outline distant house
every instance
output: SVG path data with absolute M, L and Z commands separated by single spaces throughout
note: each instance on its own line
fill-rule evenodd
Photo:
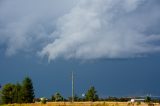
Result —
M 41 97 L 40 99 L 41 101 L 46 100 L 47 102 L 48 99 L 44 97 Z
M 131 102 L 144 102 L 146 100 L 144 99 L 131 99 L 130 103 Z

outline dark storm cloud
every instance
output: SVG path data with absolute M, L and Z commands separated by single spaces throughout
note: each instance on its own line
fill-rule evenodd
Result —
M 1 0 L 0 7 L 0 45 L 5 45 L 5 50 L 7 55 L 13 55 L 21 51 L 26 52 L 35 51 L 41 56 L 47 55 L 50 60 L 60 57 L 65 58 L 91 59 L 104 58 L 120 58 L 133 57 L 145 54 L 159 52 L 160 50 L 160 45 L 155 42 L 159 42 L 160 38 L 159 25 L 160 27 L 160 16 L 159 12 L 160 8 L 160 4 L 159 0 L 103 0 L 83 0 L 79 1 L 71 0 L 17 0 L 12 1 L 10 0 Z

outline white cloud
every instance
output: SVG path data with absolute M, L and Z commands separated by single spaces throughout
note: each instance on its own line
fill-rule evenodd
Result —
M 151 1 L 147 0 L 88 0 L 81 0 L 71 11 L 71 12 L 65 15 L 59 19 L 58 23 L 58 27 L 56 31 L 59 34 L 57 39 L 47 45 L 43 49 L 40 54 L 43 56 L 46 55 L 49 57 L 49 60 L 54 59 L 59 57 L 68 58 L 88 59 L 107 58 L 116 58 L 131 57 L 154 52 L 160 51 L 160 45 L 153 43 L 160 41 L 160 33 L 155 33 L 155 31 L 151 31 L 155 28 L 158 29 L 157 26 L 160 22 L 159 21 L 160 18 L 159 9 L 160 4 L 155 4 L 156 0 Z

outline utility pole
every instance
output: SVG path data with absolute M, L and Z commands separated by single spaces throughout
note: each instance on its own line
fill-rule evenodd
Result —
M 72 104 L 74 101 L 74 74 L 72 70 Z

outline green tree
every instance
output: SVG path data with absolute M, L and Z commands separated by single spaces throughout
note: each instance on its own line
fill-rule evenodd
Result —
M 90 88 L 87 92 L 85 96 L 87 98 L 84 98 L 88 101 L 97 101 L 99 97 L 98 98 L 97 91 L 94 89 L 96 88 L 92 86 L 91 88 L 90 86 Z
M 21 91 L 22 102 L 25 103 L 33 103 L 34 97 L 34 91 L 32 81 L 29 77 L 27 77 L 23 80 L 22 85 L 22 90 L 21 88 L 22 93 Z
M 60 93 L 56 93 L 52 96 L 52 100 L 55 101 L 63 101 L 63 98 Z
M 75 94 L 74 97 L 74 101 L 82 101 L 82 98 L 79 98 L 78 95 Z M 70 101 L 72 101 L 72 97 L 68 97 L 68 101 L 72 102 Z
M 151 100 L 151 99 L 148 95 L 145 100 L 145 102 L 150 102 Z
M 16 86 L 10 83 L 9 83 L 5 85 L 4 85 L 2 89 L 1 94 L 2 98 L 1 96 L 2 102 L 2 103 L 7 104 L 15 102 L 14 101 L 14 94 L 15 92 L 14 91 L 15 87 Z
M 18 83 L 17 83 L 14 88 L 14 98 L 13 99 L 14 103 L 22 103 L 22 89 L 20 88 L 22 88 L 20 84 Z

